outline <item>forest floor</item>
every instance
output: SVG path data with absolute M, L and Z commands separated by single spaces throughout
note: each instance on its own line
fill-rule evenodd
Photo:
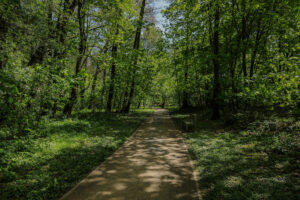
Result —
M 62 200 L 73 199 L 118 199 L 122 200 L 163 199 L 197 199 L 198 192 L 203 200 L 217 199 L 232 200 L 248 199 L 285 200 L 299 199 L 300 180 L 299 159 L 300 136 L 299 132 L 300 122 L 293 119 L 267 119 L 253 122 L 242 128 L 224 125 L 224 121 L 212 121 L 205 115 L 198 117 L 197 128 L 191 132 L 181 133 L 176 125 L 172 121 L 166 110 L 158 110 L 149 118 L 152 109 L 140 109 L 130 114 L 80 112 L 67 119 L 62 118 L 48 119 L 39 127 L 31 131 L 30 135 L 8 139 L 2 139 L 0 133 L 0 199 L 11 200 L 19 199 L 21 200 L 56 199 L 65 195 Z M 173 110 L 170 114 L 177 124 L 184 119 L 190 119 L 196 113 L 190 112 L 181 112 Z M 196 176 L 185 143 L 197 169 L 200 176 Z M 141 121 L 148 119 L 140 127 Z
M 29 130 L 31 134 L 8 139 L 2 139 L 0 131 L 0 200 L 23 200 L 56 199 L 61 197 L 67 191 L 73 187 L 92 170 L 118 149 L 153 111 L 153 109 L 140 109 L 128 114 L 121 114 L 85 111 L 77 113 L 66 119 L 58 117 L 54 119 L 47 119 L 38 127 L 33 130 Z
M 187 200 L 198 199 L 195 171 L 181 134 L 171 119 L 167 111 L 162 109 L 158 109 L 135 133 L 123 146 L 91 173 L 74 188 L 65 195 L 61 200 L 80 200 L 87 199 L 91 200 L 95 199 L 134 200 L 152 199 L 161 200 L 176 200 L 174 199 Z
M 242 128 L 224 125 L 224 120 L 213 121 L 205 114 L 201 116 L 204 112 L 202 111 L 196 122 L 196 129 L 183 134 L 185 140 L 199 173 L 199 179 L 198 183 L 200 192 L 202 199 L 209 200 L 219 199 L 228 200 L 242 200 L 240 199 L 255 200 L 261 199 L 268 200 L 295 200 L 300 199 L 299 188 L 300 190 L 300 162 L 299 158 L 300 136 L 299 132 L 300 122 L 293 119 L 277 118 L 255 121 Z M 194 113 L 190 111 L 184 112 L 173 110 L 170 114 L 178 126 L 184 120 L 189 120 Z

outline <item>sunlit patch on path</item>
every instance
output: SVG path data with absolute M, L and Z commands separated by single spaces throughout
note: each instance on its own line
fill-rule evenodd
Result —
M 132 138 L 127 142 L 116 152 L 69 192 L 63 196 L 61 200 L 130 200 L 142 200 L 146 199 L 165 200 L 185 199 L 188 200 L 198 199 L 196 183 L 192 164 L 184 143 L 179 131 L 178 131 L 168 115 L 167 111 L 160 109 L 155 112 L 136 132 Z

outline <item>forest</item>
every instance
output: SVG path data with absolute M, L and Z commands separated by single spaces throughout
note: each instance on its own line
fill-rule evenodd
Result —
M 294 0 L 100 0 L 0 0 L 0 199 L 58 199 L 121 146 L 143 122 L 159 107 L 168 110 L 175 124 L 184 132 L 183 137 L 200 175 L 199 186 L 203 199 L 299 199 L 300 175 L 299 165 L 300 139 L 300 68 L 300 23 L 299 2 Z M 162 15 L 166 23 L 162 23 L 157 13 Z M 160 8 L 161 2 L 165 2 L 168 6 Z

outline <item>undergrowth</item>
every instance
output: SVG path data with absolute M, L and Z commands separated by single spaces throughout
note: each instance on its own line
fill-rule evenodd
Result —
M 277 200 L 293 200 L 300 199 L 299 191 L 300 187 L 300 163 L 299 159 L 300 145 L 300 136 L 299 132 L 300 122 L 293 118 L 285 118 L 273 116 L 268 118 L 251 120 L 247 124 L 247 119 L 239 119 L 241 124 L 237 123 L 230 125 L 226 124 L 226 120 L 210 121 L 206 112 L 197 119 L 196 130 L 191 133 L 184 133 L 184 137 L 199 172 L 199 187 L 202 199 L 207 200 L 211 199 L 238 200 L 243 199 L 256 200 L 260 199 Z M 172 115 L 176 122 L 189 118 L 194 113 L 180 112 L 173 111 Z
M 130 114 L 116 114 L 84 112 L 78 113 L 67 119 L 46 120 L 40 127 L 30 131 L 26 136 L 7 139 L 7 137 L 2 137 L 0 143 L 0 199 L 10 200 L 23 199 L 29 200 L 48 199 L 55 199 L 63 195 L 67 190 L 71 188 L 92 170 L 114 152 L 134 131 L 144 119 L 148 116 L 151 110 L 138 110 Z M 5 135 L 1 129 L 2 135 Z

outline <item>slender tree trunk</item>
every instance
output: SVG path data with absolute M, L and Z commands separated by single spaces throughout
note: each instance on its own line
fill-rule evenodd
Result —
M 8 30 L 8 25 L 6 19 L 3 15 L 4 15 L 4 13 L 0 13 L 0 54 L 1 52 L 0 57 L 0 70 L 4 68 L 6 64 L 6 60 L 5 55 L 2 54 L 3 47 L 2 46 L 6 39 L 6 35 Z M 4 4 L 5 5 L 3 9 L 2 7 L 3 10 L 7 10 L 6 6 L 8 5 Z
M 247 49 L 243 48 L 242 53 L 242 68 L 244 77 L 247 77 L 247 71 L 246 56 L 246 50 Z
M 242 3 L 241 8 L 242 6 L 242 12 L 243 16 L 242 21 L 242 34 L 241 32 L 242 36 L 241 35 L 243 44 L 242 53 L 242 68 L 244 77 L 247 77 L 247 67 L 246 60 L 247 46 L 246 48 L 247 43 L 246 38 L 247 40 L 247 31 L 246 16 L 245 11 L 246 13 L 246 0 L 243 0 Z
M 110 83 L 108 96 L 106 112 L 111 112 L 112 108 L 112 104 L 114 93 L 115 78 L 116 72 L 116 63 L 115 58 L 116 60 L 117 56 L 118 47 L 116 42 L 114 42 L 112 49 L 112 58 L 113 56 L 111 71 L 110 70 L 111 76 L 110 75 L 111 80 Z M 117 37 L 119 33 L 119 26 L 117 26 L 116 35 Z
M 128 100 L 128 91 L 127 87 L 126 87 L 124 95 L 123 100 L 121 111 L 121 112 L 125 112 L 125 108 L 127 104 Z M 127 82 L 127 86 L 129 86 L 129 82 Z
M 48 0 L 48 22 L 49 32 L 48 36 L 49 40 L 56 40 L 57 44 L 59 45 L 60 49 L 56 47 L 48 47 L 47 51 L 50 49 L 54 59 L 58 58 L 59 59 L 63 58 L 64 54 L 65 39 L 67 32 L 66 27 L 69 19 L 72 15 L 74 12 L 77 5 L 77 0 L 66 0 L 64 1 L 62 10 L 59 15 L 57 23 L 55 28 L 51 26 L 53 26 L 53 22 L 52 18 L 53 12 L 53 0 Z M 35 55 L 32 55 L 28 65 L 32 65 L 35 64 L 40 63 L 43 61 L 43 57 L 41 60 L 34 60 Z M 54 103 L 52 110 L 52 117 L 55 117 L 55 115 L 57 111 L 57 103 L 59 102 L 55 98 Z M 54 78 L 53 82 L 55 85 L 56 81 Z M 39 52 L 39 50 L 36 51 Z
M 111 73 L 110 79 L 111 79 L 109 90 L 107 104 L 107 112 L 111 112 L 112 108 L 112 104 L 114 93 L 114 83 L 116 67 L 115 63 L 113 63 L 111 69 L 110 73 Z
M 80 97 L 82 101 L 84 98 L 84 96 L 87 89 L 88 91 L 89 86 L 90 88 L 90 84 L 89 82 L 87 86 L 85 86 L 86 81 L 87 81 L 86 77 L 84 77 L 83 84 L 81 88 L 80 89 Z M 83 60 L 82 69 L 84 69 L 86 70 L 87 64 L 87 60 L 86 58 L 84 62 Z
M 188 107 L 188 92 L 187 94 L 186 90 L 185 88 L 183 94 L 182 107 L 181 108 L 183 109 Z M 187 84 L 188 73 L 186 71 L 184 75 L 185 84 Z
M 60 13 L 58 21 L 56 28 L 56 35 L 60 44 L 64 44 L 67 33 L 67 24 L 69 19 L 72 15 L 72 14 L 75 10 L 77 3 L 79 7 L 80 5 L 78 4 L 82 4 L 82 1 L 84 0 L 64 0 L 64 4 L 62 13 Z M 60 54 L 64 52 L 56 52 L 57 56 L 61 56 L 64 54 Z
M 141 31 L 143 23 L 144 14 L 145 8 L 146 0 L 143 0 L 140 12 L 139 21 L 137 26 L 133 49 L 136 50 L 134 57 L 133 70 L 132 77 L 131 90 L 130 88 L 129 98 L 126 107 L 124 108 L 124 112 L 127 113 L 130 111 L 130 107 L 133 99 L 135 88 L 135 76 L 138 59 L 138 52 L 140 44 Z
M 257 53 L 259 45 L 261 35 L 260 24 L 260 19 L 258 22 L 257 32 L 256 33 L 255 44 L 254 49 L 251 56 L 251 60 L 250 73 L 250 78 L 252 78 L 254 73 L 254 66 Z
M 79 54 L 77 57 L 75 71 L 75 75 L 77 76 L 81 70 L 82 68 L 82 62 L 86 49 L 86 36 L 84 24 L 85 22 L 85 11 L 83 11 L 84 6 L 85 4 L 85 0 L 78 0 L 78 9 L 77 14 L 79 26 L 80 41 L 78 49 L 79 53 Z M 78 90 L 78 83 L 75 83 L 75 84 L 72 88 L 70 97 L 67 104 L 65 105 L 64 110 L 64 114 L 67 114 L 65 115 L 70 116 L 72 112 L 73 107 L 76 102 L 77 98 Z
M 97 64 L 96 68 L 93 78 L 92 86 L 91 88 L 90 99 L 89 106 L 88 108 L 93 110 L 94 113 L 95 105 L 95 89 L 97 84 L 98 76 L 100 72 L 100 69 L 98 65 Z M 103 86 L 105 86 L 105 80 L 106 72 L 104 68 L 103 73 Z M 107 53 L 108 49 L 106 44 L 103 49 L 104 49 L 103 53 Z M 102 90 L 101 99 L 101 106 L 103 102 L 103 97 L 102 97 L 104 93 L 104 90 Z
M 90 99 L 89 109 L 93 109 L 94 110 L 95 93 L 96 84 L 97 84 L 98 75 L 100 71 L 99 66 L 97 66 L 94 74 L 93 79 L 91 90 Z
M 237 86 L 236 88 L 235 78 L 237 62 L 239 56 L 240 42 L 240 37 L 238 37 L 237 40 L 235 52 L 231 50 L 231 65 L 230 69 L 231 77 L 231 87 L 233 95 L 234 95 L 231 100 L 232 104 L 232 110 L 235 111 L 236 111 L 238 102 L 238 100 L 236 96 L 237 92 Z
M 189 103 L 188 98 L 189 96 L 186 85 L 188 85 L 188 73 L 190 66 L 190 61 L 189 63 L 190 58 L 190 54 L 191 50 L 190 47 L 190 39 L 191 35 L 190 26 L 190 12 L 185 12 L 185 23 L 186 27 L 185 34 L 186 46 L 184 56 L 184 83 L 185 87 L 183 89 L 183 93 L 182 106 L 181 108 L 183 109 L 189 107 Z M 192 9 L 191 8 L 191 3 L 192 2 L 188 1 L 188 10 Z
M 219 33 L 220 9 L 218 3 L 216 5 L 215 17 L 214 24 L 213 49 L 214 57 L 213 61 L 214 67 L 214 74 L 213 93 L 213 97 L 212 104 L 213 112 L 212 119 L 218 119 L 220 118 L 219 105 L 219 93 L 220 89 L 219 74 L 219 67 L 220 69 L 218 57 L 219 55 Z
M 93 81 L 91 90 L 90 101 L 89 109 L 91 109 L 91 107 L 94 111 L 95 92 L 95 89 L 97 84 L 98 76 L 99 72 L 100 74 L 100 70 L 99 66 L 96 66 L 96 68 L 95 73 L 93 77 Z M 103 86 L 105 86 L 105 81 L 106 71 L 107 70 L 103 69 Z M 106 54 L 108 50 L 108 45 L 105 45 L 103 49 L 103 53 Z M 102 96 L 101 98 L 103 99 Z
M 62 58 L 64 54 L 64 50 L 65 39 L 67 34 L 67 30 L 66 27 L 69 19 L 72 15 L 74 11 L 76 6 L 77 0 L 65 0 L 63 4 L 63 7 L 56 26 L 56 36 L 51 32 L 53 31 L 52 24 L 52 20 L 53 4 L 52 0 L 50 0 L 46 3 L 48 3 L 48 8 L 47 12 L 48 16 L 48 26 L 49 32 L 47 38 L 43 38 L 45 39 L 36 49 L 32 51 L 28 64 L 29 66 L 32 65 L 39 64 L 43 62 L 45 56 L 49 49 L 49 47 L 47 47 L 48 40 L 50 40 L 56 37 L 56 39 L 61 49 L 55 48 L 54 53 L 54 57 L 57 58 Z
M 101 108 L 104 108 L 104 102 L 105 96 L 104 98 L 106 87 L 106 75 L 107 73 L 105 68 L 103 71 L 102 83 L 101 98 L 101 103 L 100 101 Z

